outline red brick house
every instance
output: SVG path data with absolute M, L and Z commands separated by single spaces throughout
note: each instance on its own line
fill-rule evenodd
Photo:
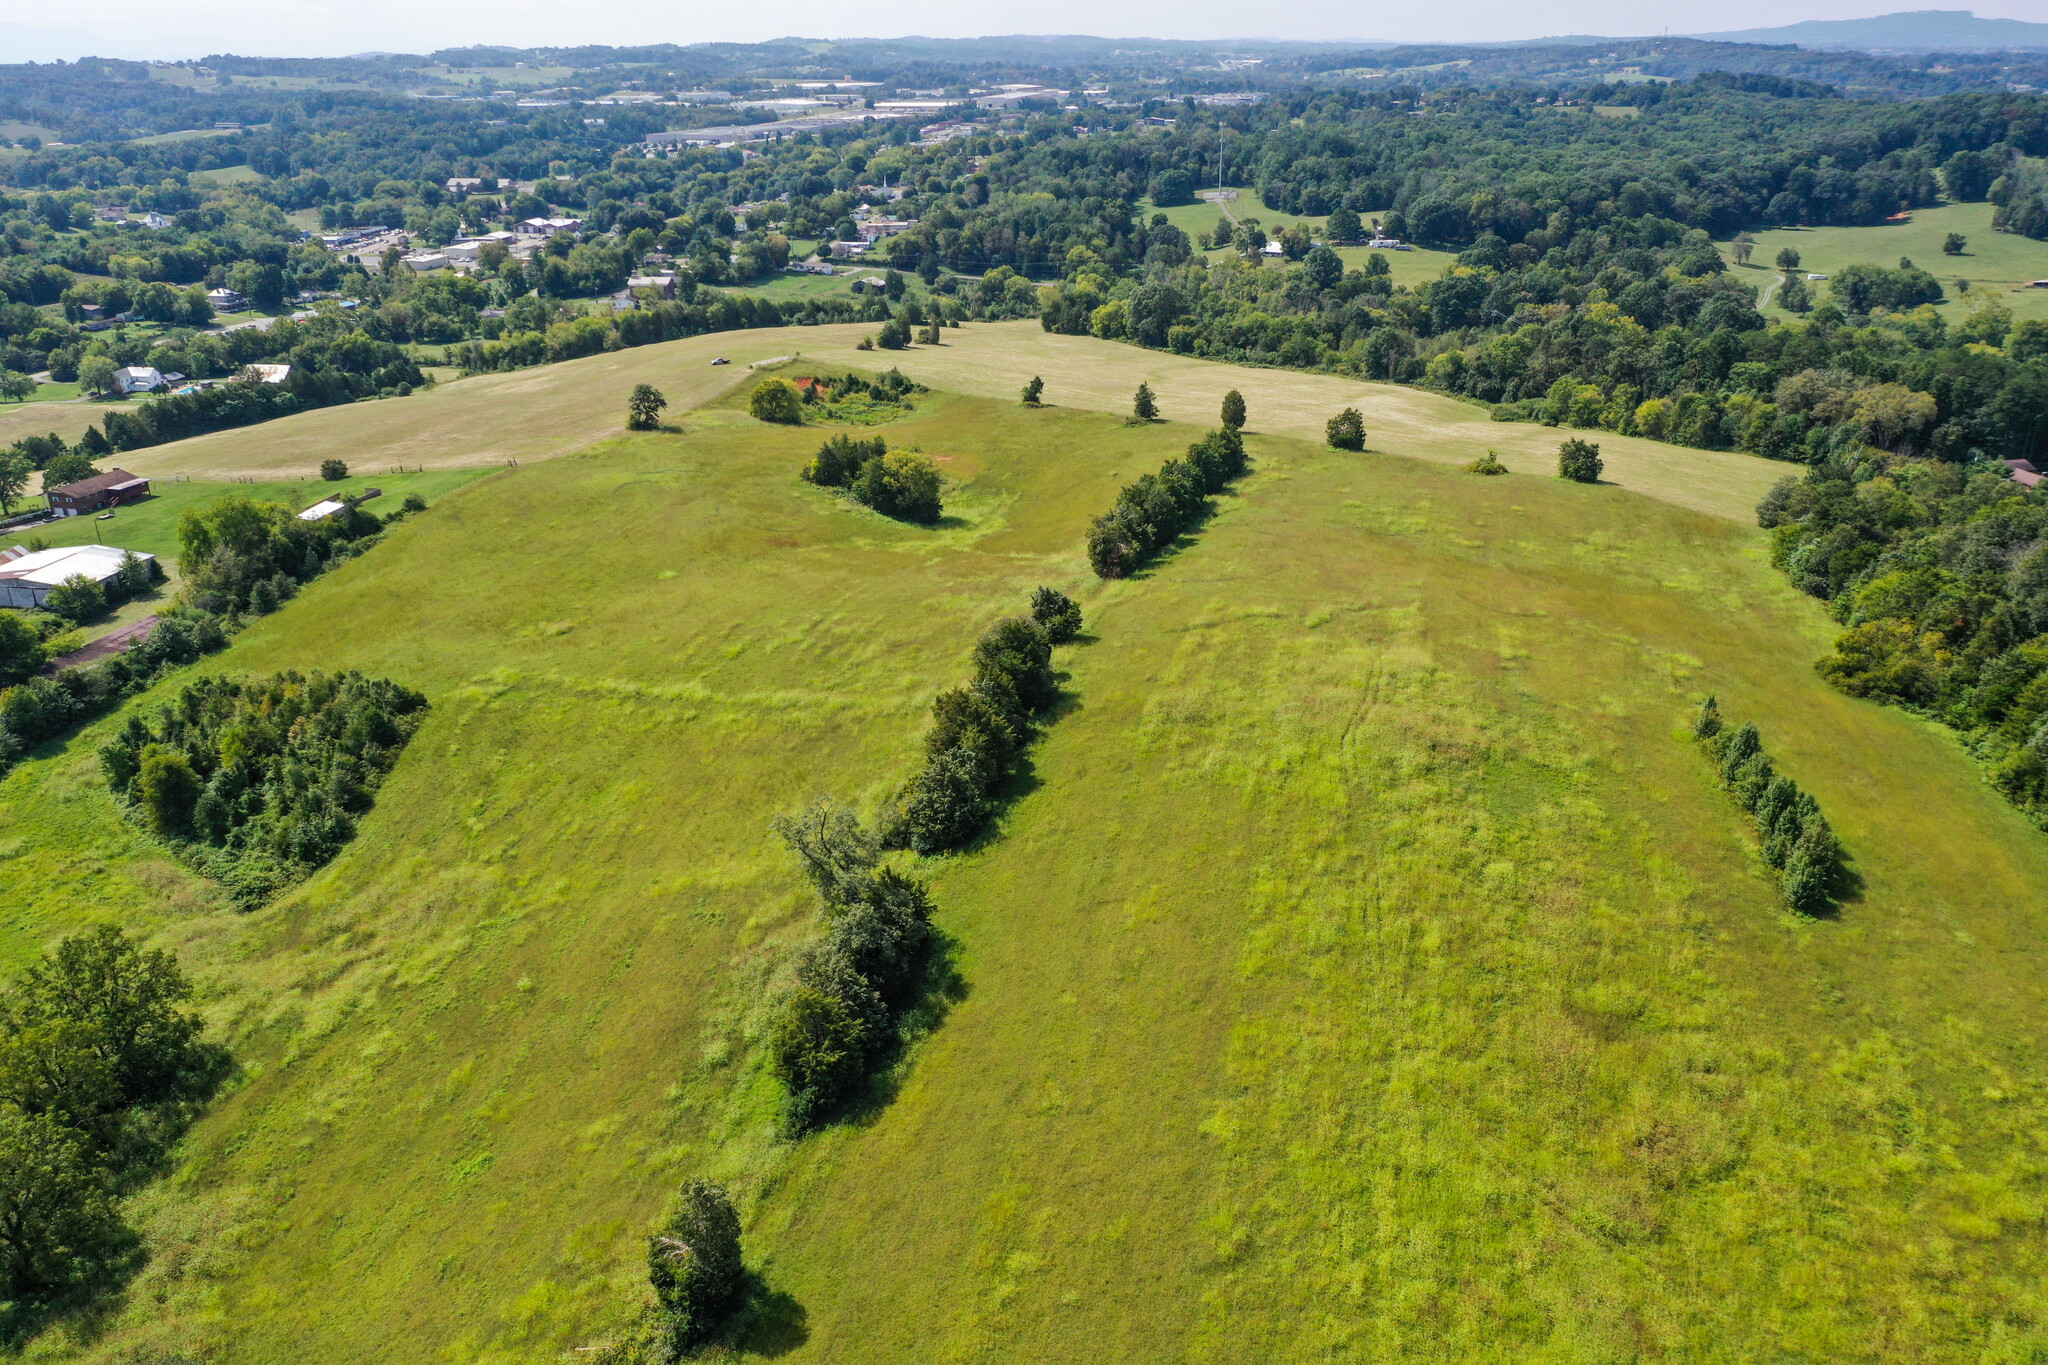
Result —
M 90 513 L 142 499 L 150 493 L 150 481 L 117 468 L 47 492 L 50 510 L 57 516 L 72 516 Z

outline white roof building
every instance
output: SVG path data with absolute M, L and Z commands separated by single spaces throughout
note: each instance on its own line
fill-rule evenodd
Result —
M 297 514 L 297 519 L 308 521 L 320 521 L 343 510 L 350 504 L 343 501 L 334 499 L 326 499 L 315 504 Z
M 31 551 L 18 545 L 0 552 L 0 607 L 34 610 L 43 606 L 49 590 L 79 574 L 99 584 L 111 580 L 121 567 L 127 550 L 96 544 Z M 150 564 L 155 556 L 135 551 L 137 559 Z
M 165 378 L 156 368 L 148 366 L 128 366 L 116 370 L 114 376 L 115 387 L 123 394 L 148 393 L 165 384 Z
M 288 364 L 251 364 L 244 367 L 243 373 L 252 377 L 258 382 L 266 384 L 283 384 L 289 377 L 292 367 Z

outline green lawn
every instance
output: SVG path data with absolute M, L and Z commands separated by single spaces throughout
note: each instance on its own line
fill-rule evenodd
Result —
M 1972 300 L 1956 288 L 1959 278 L 1995 292 L 2018 319 L 2048 319 L 2048 290 L 2023 287 L 2032 280 L 2048 278 L 2048 243 L 1991 230 L 1992 206 L 1986 202 L 1914 210 L 1908 223 L 1864 227 L 1775 229 L 1757 233 L 1750 267 L 1733 267 L 1739 277 L 1763 290 L 1777 279 L 1774 264 L 1778 251 L 1788 246 L 1800 252 L 1802 272 L 1833 274 L 1849 264 L 1865 263 L 1896 267 L 1902 256 L 1937 276 L 1947 297 L 1941 309 L 1953 324 L 1966 315 Z M 1965 254 L 1951 257 L 1942 252 L 1943 239 L 1952 231 L 1966 236 Z M 1776 306 L 1775 295 L 1765 313 L 1781 319 L 1792 316 Z M 1809 283 L 1816 302 L 1826 297 L 1826 284 Z
M 1998 800 L 1943 731 L 1830 691 L 1810 668 L 1834 626 L 1767 565 L 1754 527 L 1630 492 L 1520 474 L 1482 481 L 1446 465 L 1431 426 L 1377 428 L 1365 456 L 1295 438 L 1251 370 L 1174 368 L 1174 415 L 1201 415 L 1234 382 L 1254 396 L 1252 470 L 1193 541 L 1128 582 L 1096 583 L 1080 555 L 1087 518 L 1200 430 L 1087 410 L 933 392 L 884 436 L 942 462 L 949 517 L 932 531 L 885 521 L 794 477 L 822 434 L 752 424 L 722 389 L 675 434 L 619 436 L 448 497 L 247 630 L 207 672 L 357 667 L 425 690 L 434 709 L 348 851 L 281 903 L 238 915 L 116 817 L 95 769 L 104 720 L 0 781 L 0 961 L 18 962 L 60 933 L 111 918 L 179 951 L 246 1072 L 181 1147 L 177 1172 L 130 1201 L 152 1258 L 105 1319 L 34 1345 L 36 1360 L 533 1361 L 602 1343 L 643 1294 L 644 1234 L 683 1175 L 711 1172 L 740 1196 L 751 1259 L 783 1304 L 749 1352 L 802 1361 L 2013 1361 L 2048 1349 L 2043 1225 L 2048 841 Z M 875 811 L 914 767 L 929 698 L 964 677 L 973 636 L 1043 582 L 1080 597 L 1089 633 L 1057 656 L 1068 695 L 991 839 L 927 867 L 966 990 L 873 1119 L 792 1147 L 774 1140 L 760 1046 L 766 988 L 814 919 L 767 819 L 828 791 Z M 1704 692 L 1764 736 L 1842 833 L 1863 888 L 1835 921 L 1785 915 L 1735 809 L 1679 731 Z M 1103 343 L 1038 352 L 1037 329 L 988 330 L 1026 366 L 1063 354 L 1111 387 L 1160 358 Z M 906 359 L 1010 384 L 995 354 L 921 348 Z
M 313 478 L 294 481 L 249 481 L 153 480 L 151 496 L 143 501 L 115 509 L 115 516 L 105 521 L 89 516 L 65 518 L 16 533 L 15 540 L 33 534 L 52 546 L 99 543 L 156 554 L 165 559 L 168 570 L 177 552 L 177 521 L 187 508 L 203 506 L 228 492 L 280 503 L 297 512 L 329 497 L 357 495 L 370 486 L 382 489 L 382 496 L 366 504 L 367 510 L 382 514 L 396 509 L 408 494 L 417 493 L 430 502 L 490 472 L 482 469 L 458 469 L 396 474 L 362 471 L 336 484 Z

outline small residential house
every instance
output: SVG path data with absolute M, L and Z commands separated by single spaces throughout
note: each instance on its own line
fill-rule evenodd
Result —
M 915 226 L 915 220 L 887 219 L 870 219 L 857 224 L 857 230 L 863 240 L 870 243 L 908 231 Z
M 142 221 L 148 229 L 159 230 L 170 227 L 173 222 L 171 218 L 157 212 L 152 211 L 144 216 Z
M 582 231 L 584 219 L 568 217 L 549 217 L 523 220 L 516 225 L 521 234 L 546 238 L 563 233 L 576 233 Z
M 167 383 L 165 376 L 152 366 L 127 366 L 114 371 L 115 388 L 124 395 L 153 392 Z
M 217 312 L 231 312 L 243 310 L 248 306 L 248 299 L 238 291 L 223 287 L 208 290 L 208 301 Z
M 871 275 L 858 278 L 852 282 L 851 291 L 856 294 L 886 294 L 887 282 L 884 277 Z
M 49 591 L 77 574 L 103 585 L 115 577 L 128 551 L 98 544 L 31 551 L 20 545 L 0 551 L 0 606 L 32 611 L 43 607 Z M 137 551 L 135 558 L 152 565 L 155 556 Z
M 85 515 L 139 500 L 149 495 L 150 481 L 117 468 L 46 492 L 52 514 L 62 517 Z
M 629 278 L 626 287 L 628 291 L 636 294 L 642 290 L 654 290 L 664 299 L 672 299 L 676 296 L 677 280 L 673 272 L 648 275 L 636 275 Z
M 829 255 L 837 259 L 848 259 L 864 255 L 871 244 L 866 241 L 836 241 L 829 244 Z
M 2012 481 L 2028 487 L 2038 487 L 2042 484 L 2043 474 L 2027 459 L 2008 459 L 2003 462 L 2008 471 Z

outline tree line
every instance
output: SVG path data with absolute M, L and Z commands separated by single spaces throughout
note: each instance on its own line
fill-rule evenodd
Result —
M 1771 560 L 1798 588 L 1824 601 L 1844 632 L 1816 666 L 1823 677 L 1847 693 L 1904 707 L 1953 727 L 2002 793 L 2042 828 L 2048 828 L 2048 496 L 2011 478 L 2005 466 L 1987 462 L 1966 466 L 1865 448 L 1822 461 L 1799 479 L 1784 479 L 1767 494 L 1758 508 L 1758 522 L 1770 532 Z
M 1761 844 L 1761 856 L 1779 875 L 1778 887 L 1787 905 L 1803 915 L 1822 915 L 1833 908 L 1843 880 L 1842 849 L 1813 797 L 1802 791 L 1790 777 L 1778 772 L 1763 747 L 1756 727 L 1748 722 L 1735 731 L 1726 730 L 1715 698 L 1710 696 L 1698 708 L 1691 731 L 1703 750 L 1718 762 L 1721 782 L 1740 806 L 1752 816 Z
M 231 624 L 205 610 L 181 606 L 166 610 L 148 638 L 127 652 L 49 676 L 30 676 L 0 692 L 0 776 L 37 745 L 109 713 L 169 671 L 226 647 Z
M 426 698 L 389 680 L 364 678 L 359 672 L 302 675 L 293 670 L 261 681 L 206 677 L 184 687 L 149 720 L 137 715 L 98 754 L 110 787 L 131 818 L 171 846 L 190 866 L 222 883 L 242 906 L 257 904 L 310 874 L 345 846 L 426 713 Z

